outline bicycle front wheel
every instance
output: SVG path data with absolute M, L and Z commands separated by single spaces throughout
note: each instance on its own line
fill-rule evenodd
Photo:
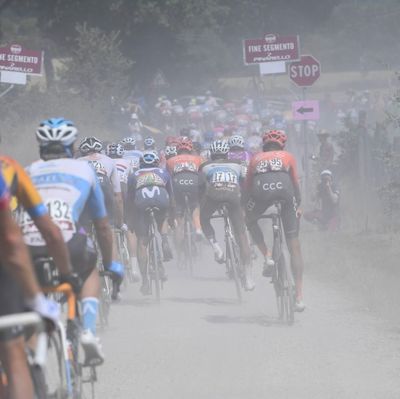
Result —
M 295 298 L 293 280 L 291 275 L 285 255 L 282 253 L 278 262 L 278 280 L 279 290 L 277 291 L 278 309 L 280 319 L 289 325 L 292 325 L 294 322 L 294 296 Z

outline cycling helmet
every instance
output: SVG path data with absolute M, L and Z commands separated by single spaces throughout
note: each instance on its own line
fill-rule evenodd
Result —
M 103 146 L 102 142 L 98 139 L 96 137 L 92 136 L 93 137 L 86 137 L 81 141 L 79 145 L 79 149 L 82 154 L 86 154 L 96 152 L 101 152 L 103 148 Z
M 177 150 L 176 146 L 172 146 L 172 145 L 170 146 L 166 146 L 164 152 L 167 159 L 168 159 L 177 155 Z
M 78 132 L 72 121 L 66 120 L 63 118 L 51 118 L 40 123 L 40 124 L 36 132 L 36 136 L 40 146 L 45 146 L 51 143 L 58 143 L 64 146 L 71 146 L 75 141 L 77 137 Z
M 185 151 L 188 152 L 192 152 L 193 148 L 193 143 L 191 139 L 187 137 L 182 137 L 176 147 L 178 153 Z
M 112 158 L 121 158 L 124 154 L 124 148 L 122 144 L 118 143 L 111 143 L 106 146 L 106 155 Z
M 124 137 L 120 142 L 121 146 L 122 145 L 124 150 L 132 150 L 136 149 L 136 139 L 133 137 Z
M 265 133 L 264 132 L 263 139 L 263 143 L 264 145 L 268 143 L 276 143 L 283 149 L 287 140 L 287 137 L 283 130 L 272 130 Z
M 216 157 L 220 155 L 225 156 L 228 154 L 229 150 L 229 146 L 226 140 L 217 140 L 212 143 L 210 147 L 210 153 L 211 157 Z
M 144 148 L 145 150 L 149 150 L 154 149 L 155 145 L 155 141 L 154 138 L 150 137 L 148 137 L 144 139 Z
M 140 161 L 140 167 L 143 168 L 148 168 L 157 167 L 159 164 L 160 160 L 158 154 L 154 151 L 145 151 L 142 155 Z
M 229 144 L 230 148 L 235 148 L 244 149 L 245 144 L 243 136 L 239 135 L 234 135 L 229 138 Z

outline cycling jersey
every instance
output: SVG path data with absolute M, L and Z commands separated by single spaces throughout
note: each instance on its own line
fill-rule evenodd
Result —
M 145 169 L 140 169 L 130 176 L 128 182 L 128 205 L 130 208 L 128 223 L 129 227 L 134 231 L 138 237 L 147 237 L 149 229 L 150 220 L 147 211 L 150 207 L 155 209 L 155 216 L 157 223 L 160 229 L 165 220 L 172 195 L 172 187 L 170 175 L 164 170 L 160 168 L 147 168 Z
M 140 160 L 142 155 L 142 151 L 138 150 L 125 150 L 124 152 L 123 159 L 126 159 L 130 161 L 132 166 L 133 171 L 134 170 L 138 170 L 140 167 Z
M 31 218 L 39 217 L 47 213 L 47 207 L 43 204 L 42 199 L 24 169 L 14 159 L 0 155 L 0 160 L 1 170 L 5 181 L 10 193 L 13 197 L 11 201 L 11 209 L 15 210 L 19 204 L 26 210 Z
M 167 162 L 167 168 L 170 174 L 173 175 L 184 172 L 198 173 L 200 167 L 202 163 L 202 159 L 200 156 L 188 154 L 181 154 L 170 158 Z
M 6 210 L 9 206 L 9 192 L 6 183 L 2 174 L 0 174 L 0 210 Z
M 129 175 L 132 173 L 132 164 L 130 160 L 122 158 L 114 158 L 113 161 L 117 170 L 118 176 L 121 184 L 127 184 Z
M 193 210 L 198 206 L 199 196 L 199 185 L 200 183 L 198 171 L 202 163 L 202 159 L 199 155 L 182 154 L 171 158 L 167 162 L 167 168 L 172 177 L 174 193 L 174 197 L 176 202 L 176 211 L 178 215 L 182 215 L 188 203 L 190 209 Z
M 87 155 L 80 158 L 79 159 L 88 161 L 91 164 L 99 178 L 101 183 L 104 179 L 108 178 L 112 185 L 114 193 L 121 193 L 121 187 L 119 178 L 117 170 L 112 159 L 104 154 L 98 153 L 93 153 Z
M 79 219 L 86 205 L 90 213 L 93 220 L 101 219 L 107 216 L 105 207 L 103 194 L 98 180 L 92 168 L 85 161 L 64 158 L 48 161 L 37 161 L 28 167 L 27 171 L 31 178 L 37 189 L 44 199 L 49 213 L 52 219 L 59 227 L 62 232 L 65 242 L 70 241 L 78 229 L 78 225 Z M 44 246 L 45 243 L 37 228 L 28 215 L 25 212 L 20 214 L 20 224 L 26 243 L 31 246 Z
M 215 200 L 226 201 L 231 201 L 240 199 L 240 183 L 243 177 L 241 165 L 235 161 L 225 160 L 212 161 L 212 160 L 204 163 L 201 168 L 206 180 L 206 190 L 205 194 L 209 197 Z
M 228 159 L 231 160 L 238 161 L 243 165 L 248 166 L 250 162 L 251 158 L 251 154 L 247 151 L 230 151 L 228 154 Z
M 288 187 L 282 187 L 279 183 L 279 176 L 286 180 L 284 176 L 289 175 L 292 186 L 297 203 L 300 204 L 301 197 L 300 194 L 300 188 L 296 162 L 292 154 L 286 151 L 270 151 L 266 152 L 262 152 L 258 153 L 251 159 L 249 167 L 245 186 L 250 191 L 254 186 L 254 180 L 256 176 L 267 174 L 271 175 L 275 174 L 276 180 L 275 185 L 273 190 L 283 188 L 290 188 Z

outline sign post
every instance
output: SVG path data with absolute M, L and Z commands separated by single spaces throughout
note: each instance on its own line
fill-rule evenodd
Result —
M 304 153 L 303 164 L 305 179 L 305 185 L 306 197 L 309 191 L 309 154 L 308 145 L 307 122 L 309 120 L 319 120 L 319 103 L 315 101 L 306 101 L 306 89 L 314 84 L 319 78 L 321 74 L 321 66 L 319 61 L 311 55 L 302 55 L 299 61 L 291 63 L 289 67 L 289 77 L 296 85 L 302 88 L 302 102 L 293 102 L 293 116 L 295 120 L 302 120 L 302 131 L 304 146 Z

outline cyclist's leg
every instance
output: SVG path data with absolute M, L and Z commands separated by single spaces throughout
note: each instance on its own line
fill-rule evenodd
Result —
M 127 245 L 130 258 L 130 260 L 133 276 L 134 281 L 139 281 L 138 269 L 137 252 L 136 254 L 137 242 L 137 238 L 135 233 L 130 231 L 126 232 L 127 241 Z
M 246 214 L 246 224 L 249 232 L 253 241 L 257 246 L 263 256 L 266 257 L 268 256 L 268 248 L 265 242 L 264 235 L 258 223 L 259 219 L 269 206 L 266 202 L 250 198 L 247 203 L 245 208 Z
M 288 247 L 291 258 L 291 265 L 295 281 L 296 289 L 296 306 L 299 311 L 303 311 L 305 307 L 303 301 L 303 275 L 304 265 L 299 236 L 299 220 L 296 214 L 297 207 L 294 198 L 293 201 L 287 201 L 282 204 L 282 221 Z
M 100 279 L 98 269 L 96 268 L 97 256 L 92 242 L 83 232 L 75 234 L 71 240 L 67 244 L 70 252 L 70 256 L 74 271 L 80 276 L 83 282 L 82 288 L 80 294 L 80 298 L 82 306 L 82 329 L 81 342 L 86 354 L 86 361 L 93 361 L 99 364 L 104 361 L 104 356 L 101 344 L 96 334 L 96 323 L 98 314 L 100 290 Z
M 24 338 L 22 337 L 17 337 L 6 341 L 0 340 L 0 359 L 6 373 L 8 385 L 7 387 L 8 397 L 15 399 L 33 399 L 34 395 L 33 384 L 31 378 L 26 356 Z
M 164 262 L 172 261 L 173 255 L 169 244 L 168 235 L 168 229 L 167 216 L 169 208 L 170 203 L 168 194 L 166 190 L 161 189 L 158 196 L 154 198 L 154 203 L 158 210 L 155 213 L 155 217 L 158 229 L 162 239 L 162 247 Z M 162 269 L 160 273 L 165 273 Z M 165 274 L 161 277 L 166 278 Z
M 3 366 L 7 376 L 8 384 L 7 388 L 9 397 L 19 399 L 33 399 L 34 395 L 32 382 L 26 356 L 22 329 L 14 328 L 0 333 L 0 360 Z M 10 315 L 11 314 L 23 312 L 23 302 L 21 293 L 18 286 L 12 277 L 0 266 L 0 316 Z
M 224 255 L 222 250 L 216 239 L 215 235 L 215 231 L 211 223 L 211 217 L 215 211 L 219 208 L 219 203 L 212 199 L 205 196 L 202 200 L 200 207 L 200 221 L 203 232 L 205 236 L 210 243 L 213 248 L 214 252 L 215 260 L 219 263 L 224 263 Z
M 256 287 L 252 276 L 251 253 L 250 245 L 248 239 L 246 232 L 245 222 L 241 205 L 239 201 L 233 202 L 229 205 L 229 215 L 237 242 L 240 248 L 240 253 L 242 265 L 244 266 L 245 270 L 246 283 L 245 288 L 248 290 L 252 290 Z
M 141 212 L 138 208 L 135 212 L 134 223 L 134 228 L 135 234 L 137 238 L 137 246 L 136 251 L 138 263 L 142 281 L 141 292 L 146 295 L 149 291 L 150 283 L 148 279 L 147 266 L 148 260 L 148 256 L 147 249 L 149 240 L 148 236 L 149 230 L 149 218 L 144 209 Z

